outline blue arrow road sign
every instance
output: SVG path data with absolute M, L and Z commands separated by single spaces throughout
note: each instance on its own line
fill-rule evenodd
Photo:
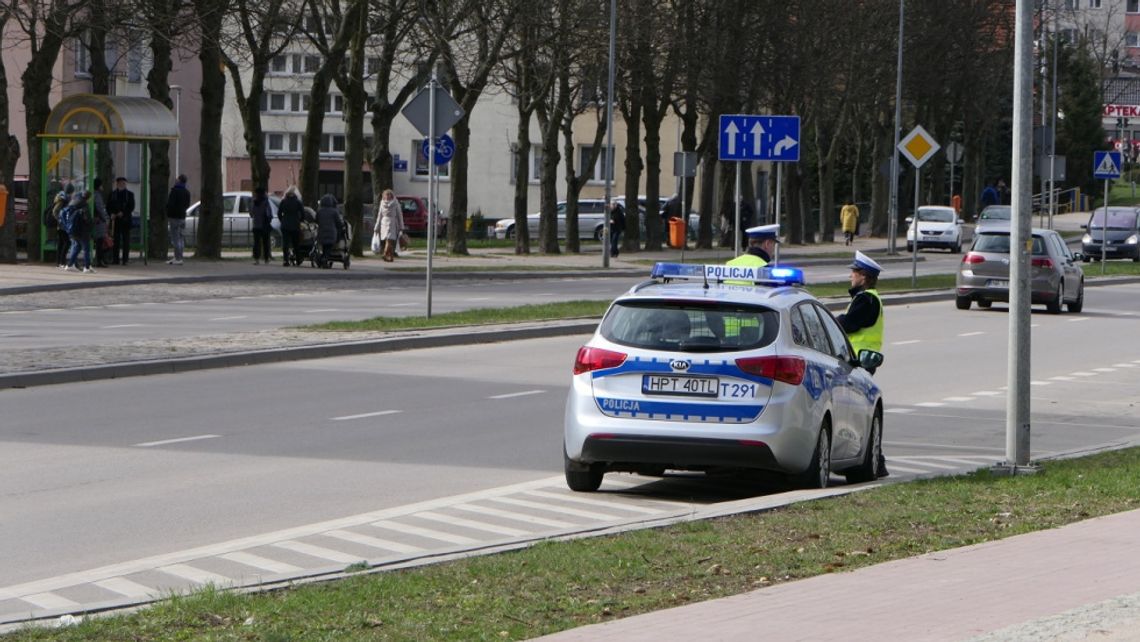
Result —
M 451 137 L 445 134 L 436 139 L 436 143 L 434 151 L 431 157 L 436 165 L 443 165 L 447 163 L 452 159 L 455 149 L 455 144 Z M 421 153 L 425 158 L 429 156 L 430 140 L 425 138 L 421 145 Z
M 782 115 L 720 115 L 719 160 L 730 161 L 766 161 L 799 162 L 800 116 Z
M 1117 151 L 1094 151 L 1094 179 L 1101 180 L 1116 179 L 1121 176 L 1122 156 L 1121 152 Z

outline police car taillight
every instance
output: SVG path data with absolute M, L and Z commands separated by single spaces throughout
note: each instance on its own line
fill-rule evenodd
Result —
M 747 373 L 794 385 L 798 385 L 802 382 L 806 368 L 806 361 L 800 357 L 788 356 L 763 356 L 736 359 L 736 364 L 739 369 Z
M 583 346 L 578 350 L 572 374 L 576 375 L 601 369 L 612 368 L 622 365 L 628 355 L 623 353 L 587 346 Z

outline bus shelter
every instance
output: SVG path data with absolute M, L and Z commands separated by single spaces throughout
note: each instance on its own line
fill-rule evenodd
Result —
M 139 235 L 137 239 L 142 260 L 146 263 L 150 212 L 150 185 L 149 176 L 150 152 L 148 142 L 161 140 L 173 141 L 179 138 L 178 124 L 170 109 L 156 100 L 146 97 L 76 94 L 64 98 L 53 109 L 39 138 L 41 147 L 41 204 L 50 204 L 57 194 L 51 190 L 72 184 L 78 189 L 92 190 L 97 171 L 96 152 L 99 143 L 119 141 L 141 143 L 140 174 L 140 193 L 136 195 Z M 49 239 L 41 216 L 41 257 L 48 249 L 56 249 L 54 235 Z M 132 233 L 132 250 L 136 241 Z

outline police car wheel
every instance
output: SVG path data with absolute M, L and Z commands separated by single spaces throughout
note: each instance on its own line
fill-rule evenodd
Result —
M 827 488 L 830 479 L 831 469 L 831 455 L 830 426 L 826 419 L 820 429 L 815 450 L 808 468 L 799 478 L 800 485 L 806 488 L 816 489 Z
M 850 483 L 859 483 L 876 480 L 879 474 L 879 463 L 882 450 L 882 418 L 880 413 L 877 409 L 873 416 L 867 440 L 867 447 L 863 459 L 857 468 L 845 473 L 846 480 Z
M 575 462 L 569 459 L 564 453 L 564 467 L 565 477 L 568 488 L 576 492 L 593 492 L 599 490 L 604 474 L 597 466 Z

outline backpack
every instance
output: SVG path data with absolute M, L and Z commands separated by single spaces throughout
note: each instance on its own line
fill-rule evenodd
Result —
M 75 218 L 73 208 L 70 206 L 65 206 L 60 211 L 58 217 L 58 225 L 60 229 L 70 235 L 72 232 Z

